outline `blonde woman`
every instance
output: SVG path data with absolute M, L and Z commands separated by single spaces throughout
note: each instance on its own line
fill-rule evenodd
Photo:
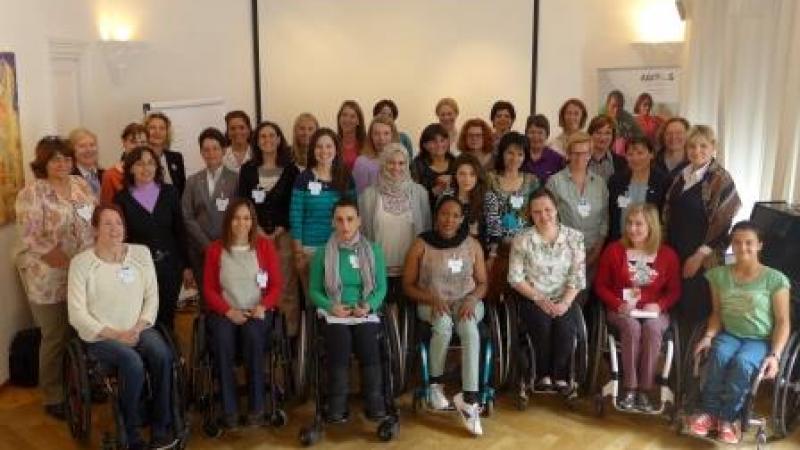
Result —
M 640 203 L 628 207 L 622 239 L 608 244 L 599 261 L 598 272 L 594 287 L 597 295 L 607 308 L 607 319 L 610 325 L 618 330 L 621 336 L 623 384 L 626 391 L 618 401 L 618 406 L 623 409 L 635 408 L 644 412 L 652 411 L 649 393 L 655 388 L 655 372 L 661 346 L 662 336 L 670 321 L 669 311 L 680 296 L 680 267 L 677 255 L 672 249 L 662 243 L 661 228 L 658 211 L 654 205 Z M 634 309 L 650 311 L 658 314 L 656 318 L 638 319 L 630 315 Z

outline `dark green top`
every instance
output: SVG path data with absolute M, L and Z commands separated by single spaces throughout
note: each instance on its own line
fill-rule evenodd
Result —
M 353 268 L 350 262 L 350 256 L 356 253 L 347 249 L 340 249 L 339 256 L 339 273 L 342 284 L 341 302 L 346 306 L 355 306 L 362 300 L 369 304 L 371 312 L 376 312 L 381 307 L 387 292 L 387 276 L 385 260 L 381 247 L 374 243 L 370 243 L 375 257 L 375 278 L 374 289 L 366 299 L 362 299 L 362 285 L 360 269 Z M 326 245 L 317 248 L 310 265 L 309 292 L 313 305 L 330 312 L 334 299 L 328 298 L 324 281 L 325 275 L 324 270 Z

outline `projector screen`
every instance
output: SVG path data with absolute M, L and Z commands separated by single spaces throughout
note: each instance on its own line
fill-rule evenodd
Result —
M 293 120 L 301 112 L 312 112 L 323 126 L 335 127 L 335 117 L 342 100 L 355 99 L 364 110 L 366 126 L 370 122 L 374 103 L 383 98 L 393 99 L 399 108 L 398 129 L 409 134 L 417 148 L 419 134 L 424 126 L 436 120 L 434 106 L 441 97 L 453 97 L 459 104 L 459 125 L 473 116 L 488 119 L 492 103 L 499 99 L 512 101 L 518 116 L 513 128 L 521 130 L 529 110 L 531 82 L 533 0 L 414 0 L 392 1 L 360 0 L 259 0 L 259 38 L 261 65 L 262 111 L 265 119 L 277 122 L 283 129 L 287 139 L 291 141 Z

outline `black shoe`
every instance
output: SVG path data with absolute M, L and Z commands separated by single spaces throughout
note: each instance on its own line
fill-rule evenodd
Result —
M 239 428 L 240 421 L 238 415 L 234 414 L 230 415 L 226 415 L 220 419 L 220 424 L 222 428 L 229 431 L 233 431 Z
M 348 422 L 349 414 L 347 404 L 347 396 L 343 395 L 338 395 L 334 396 L 329 396 L 327 400 L 327 405 L 325 417 L 326 422 L 335 424 Z
M 54 404 L 49 404 L 44 406 L 45 412 L 50 416 L 58 420 L 66 420 L 66 412 L 64 403 L 56 403 Z
M 154 436 L 151 440 L 149 447 L 152 450 L 162 450 L 174 448 L 178 441 L 177 437 L 170 434 L 162 436 Z
M 653 406 L 650 401 L 648 394 L 644 392 L 638 392 L 636 395 L 635 406 L 638 410 L 646 413 L 650 413 L 654 410 Z
M 625 410 L 630 410 L 634 408 L 636 395 L 635 391 L 626 391 L 623 396 L 617 399 L 617 405 L 620 409 Z
M 264 412 L 253 412 L 248 415 L 246 421 L 246 426 L 251 427 L 261 427 L 266 424 Z

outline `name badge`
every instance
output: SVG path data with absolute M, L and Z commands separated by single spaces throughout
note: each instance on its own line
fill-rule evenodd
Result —
M 591 211 L 591 206 L 585 198 L 581 198 L 577 206 L 577 211 L 580 216 L 584 218 L 588 217 L 590 215 Z
M 94 208 L 94 206 L 90 204 L 83 204 L 75 209 L 79 217 L 88 222 L 91 218 Z
M 448 267 L 451 272 L 451 273 L 456 274 L 461 273 L 461 272 L 463 268 L 463 260 L 460 258 L 449 258 L 448 261 Z
M 630 204 L 632 200 L 628 197 L 624 195 L 620 195 L 619 197 L 618 195 L 617 201 L 618 207 L 623 209 L 627 208 Z
M 636 288 L 624 288 L 622 293 L 623 299 L 625 302 L 635 306 L 638 302 L 640 298 L 640 290 Z
M 313 195 L 319 195 L 322 189 L 322 183 L 321 183 L 317 181 L 310 181 L 308 184 L 308 188 L 312 196 Z
M 260 189 L 254 189 L 251 191 L 251 195 L 255 203 L 259 204 L 263 203 L 265 199 L 266 193 L 264 190 Z
M 268 279 L 268 275 L 265 271 L 261 270 L 259 270 L 256 275 L 256 281 L 258 286 L 262 289 L 267 287 Z
M 133 269 L 127 266 L 124 266 L 119 269 L 117 276 L 125 284 L 130 284 L 134 282 L 135 276 Z
M 513 209 L 519 209 L 523 206 L 524 200 L 523 196 L 519 195 L 512 195 L 509 200 L 510 204 Z
M 229 199 L 227 198 L 218 198 L 214 201 L 216 202 L 216 206 L 218 211 L 223 212 L 227 209 L 229 203 Z
M 355 269 L 359 269 L 359 260 L 357 255 L 353 254 L 352 253 L 349 257 L 349 262 L 352 268 Z

